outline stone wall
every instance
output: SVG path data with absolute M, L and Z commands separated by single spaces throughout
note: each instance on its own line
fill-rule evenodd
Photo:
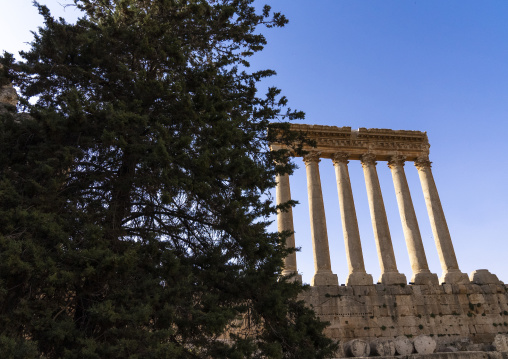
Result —
M 362 339 L 371 341 L 377 338 L 390 339 L 403 335 L 411 338 L 423 334 L 434 338 L 439 345 L 461 341 L 473 344 L 481 343 L 490 344 L 497 333 L 508 334 L 508 287 L 501 283 L 480 285 L 470 284 L 415 285 L 384 285 L 380 284 L 363 286 L 312 286 L 302 295 L 302 299 L 314 308 L 321 320 L 331 322 L 325 332 L 328 336 L 343 343 L 353 339 Z
M 442 352 L 444 353 L 423 354 L 414 354 L 402 356 L 393 357 L 393 356 L 382 357 L 378 357 L 379 359 L 383 358 L 412 359 L 508 359 L 508 352 L 447 352 L 449 353 Z

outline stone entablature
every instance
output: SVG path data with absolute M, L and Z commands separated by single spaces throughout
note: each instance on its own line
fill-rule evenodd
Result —
M 406 156 L 406 161 L 413 161 L 419 157 L 428 156 L 430 147 L 426 132 L 402 130 L 380 129 L 374 129 L 361 128 L 354 130 L 350 127 L 345 127 L 293 124 L 290 130 L 304 132 L 309 139 L 316 141 L 317 148 L 304 147 L 305 150 L 317 150 L 321 152 L 320 158 L 331 158 L 339 150 L 348 153 L 351 160 L 358 160 L 366 153 L 375 153 L 377 160 L 384 161 L 388 161 L 390 157 L 397 154 Z M 276 150 L 285 147 L 273 142 L 272 149 Z

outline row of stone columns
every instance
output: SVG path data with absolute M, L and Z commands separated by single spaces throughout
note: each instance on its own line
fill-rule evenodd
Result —
M 336 175 L 342 225 L 349 271 L 346 285 L 373 285 L 372 275 L 366 273 L 355 208 L 347 164 L 349 155 L 343 152 L 337 152 L 332 157 Z M 306 167 L 312 242 L 314 256 L 315 272 L 310 285 L 338 285 L 337 275 L 332 272 L 330 258 L 324 206 L 319 172 L 320 152 L 313 151 L 303 157 Z M 400 216 L 413 274 L 411 282 L 415 284 L 438 284 L 438 276 L 429 270 L 421 236 L 404 170 L 405 156 L 395 155 L 390 158 L 388 165 L 392 174 Z M 373 229 L 381 270 L 380 282 L 384 284 L 399 284 L 406 283 L 405 275 L 398 272 L 385 209 L 376 168 L 375 154 L 367 153 L 361 156 Z M 415 162 L 419 175 L 435 241 L 443 271 L 441 282 L 452 283 L 469 282 L 467 275 L 459 270 L 450 236 L 431 170 L 431 162 L 426 158 L 418 158 Z M 289 177 L 285 175 L 277 178 L 277 204 L 285 203 L 291 199 Z M 278 211 L 278 231 L 294 231 L 292 213 L 290 208 L 288 211 Z M 302 281 L 297 273 L 296 254 L 292 253 L 285 260 L 284 275 L 294 274 L 296 280 Z M 294 235 L 288 237 L 286 246 L 291 248 L 295 246 Z

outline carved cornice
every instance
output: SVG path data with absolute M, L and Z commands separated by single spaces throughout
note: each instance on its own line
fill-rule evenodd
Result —
M 395 156 L 391 156 L 388 162 L 388 166 L 390 169 L 394 168 L 398 166 L 402 166 L 401 167 L 405 165 L 406 157 L 407 156 L 401 155 L 393 155 Z
M 361 156 L 367 153 L 375 154 L 378 161 L 388 161 L 391 156 L 398 154 L 405 155 L 408 161 L 413 161 L 419 157 L 424 156 L 429 154 L 429 144 L 426 132 L 384 129 L 374 129 L 361 128 L 357 130 L 352 130 L 351 127 L 343 127 L 312 125 L 293 124 L 290 129 L 294 131 L 304 132 L 309 139 L 315 141 L 317 147 L 304 146 L 304 150 L 310 151 L 316 150 L 321 152 L 321 158 L 332 158 L 333 154 L 337 152 L 345 152 L 350 153 L 350 160 L 360 160 Z M 284 144 L 275 142 L 271 144 L 273 150 L 287 148 Z
M 309 153 L 303 156 L 303 161 L 304 161 L 306 165 L 309 165 L 311 163 L 319 163 L 320 161 L 321 152 L 317 151 L 310 151 Z
M 350 154 L 346 152 L 336 152 L 331 156 L 334 165 L 338 165 L 340 163 L 346 164 L 346 166 L 349 162 L 348 160 L 350 156 Z
M 419 170 L 421 170 L 425 168 L 430 168 L 432 163 L 429 159 L 428 156 L 419 156 L 414 162 L 415 167 Z
M 376 155 L 372 153 L 367 153 L 360 156 L 361 163 L 364 168 L 369 166 L 373 166 L 377 165 L 376 159 Z

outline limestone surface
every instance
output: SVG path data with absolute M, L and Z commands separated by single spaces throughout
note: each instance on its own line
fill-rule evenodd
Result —
M 493 345 L 498 352 L 508 352 L 508 335 L 502 334 L 497 334 L 494 339 Z
M 352 357 L 368 357 L 370 354 L 370 346 L 366 341 L 358 339 L 355 339 L 345 344 L 345 351 L 347 356 Z
M 372 354 L 378 356 L 394 356 L 396 351 L 395 348 L 394 342 L 391 340 L 386 340 L 379 339 L 375 340 L 370 343 L 371 351 Z
M 9 104 L 14 106 L 17 104 L 18 100 L 16 91 L 12 86 L 12 84 L 8 84 L 0 87 L 0 103 L 4 103 Z
M 326 336 L 344 343 L 357 338 L 370 342 L 377 339 L 391 340 L 399 336 L 405 336 L 413 339 L 419 335 L 427 335 L 436 341 L 441 348 L 449 346 L 457 347 L 459 351 L 470 350 L 476 345 L 492 344 L 497 334 L 508 334 L 508 292 L 505 286 L 492 284 L 482 285 L 469 283 L 465 284 L 444 284 L 440 286 L 407 285 L 331 286 L 310 287 L 308 291 L 301 295 L 301 299 L 313 306 L 319 318 L 332 324 L 325 329 Z
M 432 354 L 435 350 L 437 345 L 436 341 L 429 336 L 425 335 L 418 335 L 414 340 L 414 345 L 415 349 L 418 354 Z
M 396 352 L 400 355 L 408 355 L 412 354 L 414 350 L 414 346 L 412 342 L 405 336 L 399 336 L 395 338 L 394 343 L 395 348 Z
M 489 272 L 488 270 L 484 269 L 474 270 L 470 275 L 470 281 L 476 284 L 499 284 L 501 283 L 496 275 Z

